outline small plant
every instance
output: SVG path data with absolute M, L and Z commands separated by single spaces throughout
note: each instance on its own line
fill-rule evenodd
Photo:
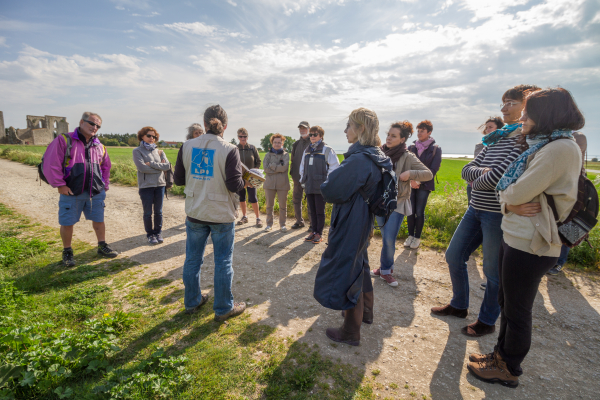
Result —
M 377 376 L 382 372 L 378 369 L 376 369 L 371 371 L 372 375 L 376 377 Z
M 399 386 L 395 383 L 392 383 L 388 386 L 393 389 L 398 389 Z

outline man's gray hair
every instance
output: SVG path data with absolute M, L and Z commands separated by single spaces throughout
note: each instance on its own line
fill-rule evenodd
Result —
M 197 123 L 194 123 L 187 128 L 188 133 L 186 137 L 186 140 L 189 140 L 193 138 L 193 133 L 196 131 L 200 131 L 201 133 L 200 132 L 201 135 L 204 134 L 204 131 L 201 125 Z
M 95 116 L 102 121 L 102 119 L 99 114 L 87 111 L 85 112 L 84 112 L 81 119 L 85 121 L 87 121 L 88 120 L 90 116 Z

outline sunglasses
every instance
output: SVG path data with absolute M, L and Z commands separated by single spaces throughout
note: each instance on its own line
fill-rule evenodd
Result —
M 248 136 L 238 136 L 239 139 L 248 138 Z
M 87 123 L 93 127 L 97 128 L 99 130 L 101 127 L 101 125 L 96 124 L 87 120 L 83 120 Z
M 311 137 L 316 137 L 320 135 L 317 133 L 309 133 L 310 138 Z
M 149 134 L 146 134 L 146 137 L 151 138 L 155 140 L 157 140 L 157 137 L 153 135 Z

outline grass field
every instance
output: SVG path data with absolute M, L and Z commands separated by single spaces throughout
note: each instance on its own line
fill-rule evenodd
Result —
M 437 249 L 446 249 L 467 207 L 466 184 L 461 178 L 461 169 L 470 161 L 466 159 L 443 159 L 437 178 L 436 190 L 431 194 L 426 211 L 426 220 L 422 237 L 424 245 Z M 132 147 L 107 147 L 113 166 L 111 172 L 111 182 L 131 186 L 137 186 L 136 169 L 131 157 Z M 571 267 L 597 272 L 600 271 L 600 227 L 595 227 L 590 236 L 590 241 L 595 248 L 589 248 L 588 244 L 583 244 L 572 250 L 569 255 L 569 262 Z M 0 157 L 9 159 L 31 165 L 38 165 L 45 150 L 45 146 L 20 146 L 0 145 Z M 286 205 L 288 217 L 294 217 L 292 198 L 292 191 L 289 191 Z M 266 212 L 264 190 L 259 190 L 257 195 L 262 214 Z M 166 149 L 167 158 L 174 164 L 177 156 L 178 149 Z M 403 239 L 409 236 L 404 222 L 399 234 L 399 239 Z M 326 205 L 326 223 L 328 226 L 332 207 L 330 203 Z M 183 194 L 183 187 L 175 187 L 171 190 L 175 194 Z M 302 211 L 304 218 L 309 219 L 305 203 Z M 591 180 L 596 180 L 596 174 L 591 173 L 587 175 Z M 279 212 L 279 205 L 276 203 L 274 213 Z M 260 153 L 262 159 L 266 153 Z M 338 155 L 341 160 L 344 156 Z

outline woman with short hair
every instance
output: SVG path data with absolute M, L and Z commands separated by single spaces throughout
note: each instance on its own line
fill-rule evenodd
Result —
M 339 167 L 339 161 L 334 150 L 323 141 L 325 131 L 322 127 L 315 125 L 309 129 L 309 138 L 311 142 L 305 151 L 300 166 L 300 182 L 303 186 L 305 191 L 312 229 L 313 231 L 304 239 L 315 244 L 322 242 L 322 233 L 325 222 L 325 201 L 321 193 L 320 185 L 326 181 L 329 174 Z
M 269 139 L 272 146 L 270 150 L 265 156 L 263 162 L 265 175 L 266 175 L 263 187 L 265 191 L 267 216 L 266 221 L 266 231 L 271 231 L 273 224 L 273 212 L 275 200 L 277 194 L 279 205 L 279 224 L 282 232 L 287 231 L 286 225 L 287 211 L 287 196 L 290 189 L 289 177 L 288 173 L 290 157 L 283 147 L 286 138 L 281 133 L 275 133 Z
M 186 141 L 191 139 L 196 138 L 204 134 L 204 130 L 202 126 L 198 123 L 194 123 L 187 128 L 188 133 L 186 136 Z
M 133 160 L 137 168 L 137 173 L 139 193 L 142 202 L 143 210 L 143 220 L 148 242 L 152 245 L 163 243 L 162 230 L 162 207 L 166 183 L 164 171 L 170 170 L 171 166 L 163 150 L 157 149 L 156 143 L 158 142 L 160 135 L 153 127 L 147 126 L 137 132 L 137 137 L 140 142 L 139 146 L 132 151 Z M 154 212 L 154 225 L 151 217 Z
M 405 215 L 412 215 L 410 180 L 427 181 L 431 179 L 433 175 L 429 169 L 420 161 L 414 153 L 407 151 L 406 142 L 413 132 L 413 125 L 408 121 L 399 121 L 392 124 L 388 132 L 386 142 L 380 149 L 391 159 L 398 181 L 397 207 L 386 222 L 383 217 L 376 217 L 377 223 L 381 230 L 383 242 L 380 260 L 380 267 L 370 272 L 371 276 L 378 276 L 385 281 L 389 286 L 396 287 L 399 283 L 392 277 L 397 237 Z
M 245 165 L 249 170 L 252 169 L 260 168 L 261 164 L 260 156 L 255 146 L 248 143 L 248 130 L 242 127 L 237 132 L 239 142 L 238 147 L 241 163 Z M 242 218 L 237 223 L 237 225 L 242 225 L 248 223 L 248 219 L 246 215 L 247 211 L 246 198 L 247 197 L 256 217 L 256 227 L 260 228 L 263 226 L 259 214 L 258 200 L 256 194 L 256 188 L 248 186 L 248 187 L 241 190 L 238 194 L 240 197 L 240 206 L 242 213 Z
M 556 263 L 561 252 L 561 241 L 556 223 L 568 217 L 578 198 L 578 185 L 582 162 L 581 150 L 573 138 L 573 131 L 583 128 L 585 120 L 570 93 L 562 88 L 535 91 L 527 96 L 522 116 L 522 135 L 519 139 L 523 152 L 506 170 L 496 186 L 503 215 L 501 228 L 503 232 L 500 254 L 499 270 L 500 280 L 498 300 L 501 312 L 500 330 L 494 352 L 489 354 L 470 354 L 468 368 L 478 379 L 492 383 L 498 382 L 506 386 L 516 387 L 523 372 L 521 365 L 531 346 L 533 305 L 541 279 Z
M 489 117 L 487 121 L 478 128 L 481 132 L 484 137 L 496 130 L 501 129 L 505 125 L 501 117 L 498 116 L 494 117 Z M 475 159 L 482 150 L 483 150 L 484 146 L 482 142 L 476 144 L 474 152 L 474 157 Z M 470 203 L 471 199 L 471 195 L 472 189 L 471 182 L 468 182 L 467 190 L 468 202 Z

